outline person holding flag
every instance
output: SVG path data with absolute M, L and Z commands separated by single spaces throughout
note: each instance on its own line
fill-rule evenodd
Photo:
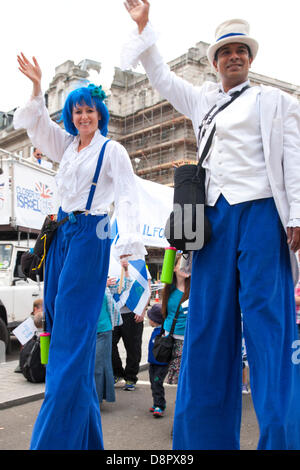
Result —
M 131 288 L 123 294 L 127 297 L 123 297 L 125 303 L 120 309 L 122 320 L 122 324 L 114 328 L 112 338 L 112 360 L 115 382 L 116 385 L 122 378 L 126 381 L 123 390 L 128 391 L 134 391 L 136 383 L 138 379 L 137 375 L 139 370 L 139 365 L 141 360 L 142 340 L 145 313 L 150 299 L 151 285 L 151 276 L 143 260 L 129 262 L 130 276 L 133 281 Z M 126 352 L 126 364 L 124 369 L 118 350 L 118 341 L 122 338 Z
M 115 293 L 113 297 L 121 313 L 122 323 L 114 328 L 112 339 L 112 360 L 115 384 L 117 384 L 121 379 L 125 380 L 124 390 L 129 391 L 134 391 L 140 364 L 142 348 L 143 323 L 145 314 L 151 295 L 151 276 L 143 258 L 133 260 L 129 258 L 128 263 L 129 276 L 132 281 L 130 288 L 121 293 Z M 109 272 L 110 276 L 120 277 L 120 271 L 119 266 L 116 262 L 116 255 L 115 248 L 118 242 L 120 234 L 117 221 L 114 214 L 111 221 L 111 236 L 112 242 Z M 126 351 L 126 365 L 123 367 L 118 348 L 118 344 L 121 337 Z
M 128 260 L 121 259 L 122 272 L 124 269 L 124 281 L 121 286 L 121 280 L 113 277 L 108 277 L 107 281 L 107 285 L 98 321 L 97 328 L 96 358 L 95 365 L 95 375 L 96 389 L 100 405 L 104 399 L 108 402 L 115 402 L 114 377 L 113 372 L 111 355 L 112 347 L 112 330 L 122 324 L 122 320 L 120 311 L 114 296 L 121 294 L 128 289 L 133 281 L 129 277 L 128 264 Z

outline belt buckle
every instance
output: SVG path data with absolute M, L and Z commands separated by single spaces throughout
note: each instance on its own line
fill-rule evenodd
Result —
M 73 212 L 70 212 L 68 215 L 68 217 L 71 224 L 72 222 L 72 224 L 76 222 L 76 217 Z

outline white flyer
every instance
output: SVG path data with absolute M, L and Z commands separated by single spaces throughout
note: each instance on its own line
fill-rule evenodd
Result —
M 11 332 L 15 335 L 22 345 L 26 344 L 33 336 L 37 329 L 32 318 L 30 316 L 28 319 L 23 322 Z

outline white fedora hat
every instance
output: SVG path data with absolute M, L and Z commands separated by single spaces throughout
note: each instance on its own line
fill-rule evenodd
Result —
M 224 22 L 217 27 L 215 34 L 215 43 L 210 45 L 207 51 L 207 56 L 210 63 L 213 67 L 213 63 L 216 51 L 221 47 L 229 43 L 241 43 L 245 44 L 250 48 L 253 59 L 256 57 L 258 49 L 258 42 L 254 39 L 249 36 L 250 27 L 248 22 L 244 20 L 240 19 L 232 19 Z

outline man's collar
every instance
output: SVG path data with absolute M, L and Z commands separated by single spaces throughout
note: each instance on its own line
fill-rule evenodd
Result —
M 247 85 L 251 86 L 250 85 L 250 81 L 248 80 L 240 84 L 235 87 L 230 89 L 227 93 L 224 91 L 222 83 L 219 84 L 219 92 L 224 94 L 227 95 L 232 95 L 234 92 L 239 91 Z

